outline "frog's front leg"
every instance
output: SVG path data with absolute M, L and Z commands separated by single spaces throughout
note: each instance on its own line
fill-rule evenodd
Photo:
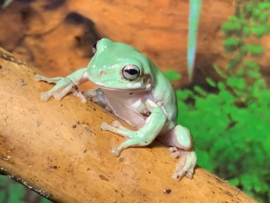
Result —
M 147 107 L 151 114 L 146 120 L 145 124 L 141 129 L 137 131 L 133 131 L 125 128 L 117 123 L 114 123 L 114 125 L 119 125 L 116 127 L 112 126 L 106 123 L 105 122 L 101 123 L 101 129 L 110 131 L 120 135 L 128 139 L 117 147 L 118 148 L 114 148 L 113 147 L 112 152 L 115 156 L 119 156 L 120 152 L 125 149 L 130 147 L 141 146 L 146 146 L 153 142 L 154 138 L 155 139 L 162 129 L 166 121 L 166 116 L 160 107 L 153 102 L 147 98 L 146 103 Z
M 35 80 L 40 81 L 45 81 L 49 83 L 56 83 L 56 84 L 51 90 L 44 92 L 40 92 L 40 96 L 43 101 L 48 101 L 51 96 L 53 96 L 57 100 L 61 100 L 64 96 L 70 92 L 71 92 L 75 95 L 81 98 L 84 103 L 86 102 L 85 97 L 80 93 L 76 87 L 78 85 L 83 83 L 88 80 L 87 68 L 83 68 L 76 71 L 70 75 L 65 78 L 61 77 L 52 78 L 48 78 L 40 75 L 35 75 Z

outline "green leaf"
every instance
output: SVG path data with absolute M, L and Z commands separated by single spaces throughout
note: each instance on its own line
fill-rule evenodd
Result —
M 43 198 L 41 202 L 42 203 L 52 203 L 50 200 Z
M 254 3 L 253 2 L 249 2 L 249 3 L 244 4 L 243 8 L 244 16 L 247 20 L 248 19 L 252 16 L 252 10 L 254 6 Z
M 236 51 L 238 47 L 240 44 L 239 40 L 233 37 L 231 37 L 227 39 L 223 42 L 223 47 L 226 52 L 229 53 Z
M 194 86 L 194 91 L 195 91 L 201 95 L 202 96 L 207 96 L 207 92 L 200 87 L 198 86 Z
M 233 35 L 233 34 L 235 31 L 234 24 L 229 22 L 225 22 L 227 23 L 223 23 L 221 27 L 221 29 L 226 36 L 228 36 Z
M 177 73 L 172 70 L 169 70 L 165 73 L 165 77 L 171 81 L 177 80 L 181 78 L 181 75 Z
M 1 175 L 0 176 L 0 187 L 6 185 L 6 182 L 7 176 Z
M 176 93 L 177 99 L 181 100 L 185 100 L 189 98 L 190 97 L 194 96 L 194 95 L 193 91 L 186 89 L 182 90 L 176 90 Z
M 235 69 L 242 61 L 242 56 L 238 55 L 234 56 L 232 59 L 231 58 L 227 64 L 227 70 L 231 71 Z
M 258 5 L 258 9 L 262 10 L 267 9 L 269 9 L 270 7 L 270 3 L 266 2 L 263 2 Z
M 242 58 L 246 56 L 248 52 L 248 50 L 246 46 L 244 45 L 245 46 L 241 46 L 240 49 L 240 55 Z
M 13 184 L 15 183 L 11 184 L 9 188 L 9 192 L 10 196 L 17 197 L 15 198 L 20 199 L 24 197 L 26 193 L 25 187 L 23 185 L 19 184 Z M 16 191 L 16 193 L 15 193 L 12 191 Z
M 231 94 L 231 93 L 225 90 L 221 91 L 220 91 L 218 97 L 220 101 L 223 101 L 228 104 L 232 104 L 233 103 L 235 99 L 234 98 Z M 221 107 L 224 105 L 224 106 L 226 105 L 222 104 Z
M 254 24 L 256 25 L 253 25 L 251 29 L 252 29 L 252 32 L 258 39 L 267 34 L 269 30 L 267 25 L 260 25 Z
M 245 37 L 249 37 L 251 32 L 249 27 L 245 26 L 243 28 L 243 34 Z
M 239 185 L 239 179 L 238 178 L 234 178 L 227 181 L 232 185 L 237 186 Z
M 249 76 L 249 77 L 254 78 L 260 78 L 261 76 L 261 74 L 257 71 L 250 70 L 248 71 L 247 72 Z
M 220 70 L 217 65 L 215 65 L 213 66 L 215 70 L 218 74 L 220 76 L 225 79 L 229 78 L 228 77 L 225 73 Z
M 268 14 L 264 12 L 260 14 L 259 17 L 259 21 L 262 23 L 267 23 L 268 18 Z
M 266 137 L 268 138 L 265 138 L 264 143 L 263 141 L 262 145 L 264 149 L 265 150 L 269 151 L 270 149 L 270 137 Z
M 247 190 L 251 190 L 253 188 L 253 184 L 252 183 L 253 177 L 249 174 L 244 174 L 240 176 L 240 181 L 243 186 L 244 184 L 244 186 Z
M 257 20 L 259 16 L 261 11 L 257 8 L 255 6 L 252 11 L 252 18 L 255 20 Z
M 240 69 L 236 72 L 236 76 L 241 77 L 245 76 L 244 75 L 244 68 L 238 68 Z
M 206 80 L 209 85 L 213 87 L 216 87 L 216 82 L 214 82 L 211 78 L 207 77 Z
M 3 203 L 6 197 L 5 191 L 0 191 L 0 202 Z
M 226 88 L 225 84 L 222 82 L 218 82 L 218 88 L 221 90 L 225 90 Z
M 247 48 L 248 50 L 251 54 L 251 56 L 256 57 L 262 56 L 263 54 L 263 47 L 260 45 L 247 45 Z
M 241 90 L 242 90 L 246 87 L 246 83 L 244 78 L 242 78 L 230 77 L 232 78 L 228 78 L 227 83 L 227 85 L 233 88 L 237 88 Z
M 198 161 L 198 164 L 202 166 L 207 170 L 211 172 L 213 171 L 213 166 L 211 158 L 207 152 L 202 150 L 198 150 L 197 148 L 196 152 Z
M 257 72 L 260 68 L 260 64 L 258 62 L 254 61 L 245 61 L 244 63 L 245 67 L 244 68 L 248 70 L 257 70 Z
M 235 23 L 239 21 L 240 20 L 236 17 L 238 16 L 229 16 L 228 18 L 228 22 L 229 21 L 233 23 Z

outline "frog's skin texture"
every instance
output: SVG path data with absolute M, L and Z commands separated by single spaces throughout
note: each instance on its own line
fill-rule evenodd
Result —
M 72 92 L 86 102 L 85 97 L 77 90 L 76 86 L 89 80 L 99 87 L 96 91 L 89 89 L 89 94 L 93 101 L 98 102 L 116 115 L 137 128 L 137 131 L 132 131 L 123 127 L 118 121 L 114 121 L 112 126 L 104 122 L 101 123 L 101 129 L 110 131 L 120 135 L 127 139 L 117 147 L 112 149 L 112 153 L 116 156 L 119 156 L 120 152 L 126 148 L 138 146 L 147 146 L 156 138 L 162 143 L 169 147 L 173 157 L 179 157 L 180 160 L 177 166 L 177 172 L 171 176 L 176 180 L 180 180 L 185 174 L 188 178 L 192 178 L 197 159 L 193 147 L 192 138 L 187 128 L 180 125 L 176 125 L 177 113 L 177 107 L 175 93 L 170 83 L 165 77 L 163 73 L 158 69 L 150 59 L 131 46 L 125 44 L 112 42 L 108 39 L 103 38 L 92 47 L 95 54 L 86 68 L 79 69 L 65 78 L 60 77 L 52 78 L 36 75 L 35 79 L 39 81 L 45 81 L 49 83 L 57 83 L 50 91 L 40 93 L 41 99 L 47 102 L 52 95 L 57 100 L 61 100 L 67 93 Z

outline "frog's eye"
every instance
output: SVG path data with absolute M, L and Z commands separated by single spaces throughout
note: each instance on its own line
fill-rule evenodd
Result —
M 138 79 L 140 75 L 140 70 L 137 66 L 132 64 L 127 64 L 129 65 L 124 66 L 122 70 L 122 74 L 125 79 L 128 80 L 132 81 Z
M 97 50 L 98 45 L 100 40 L 99 40 L 92 46 L 92 50 L 93 54 L 95 54 Z

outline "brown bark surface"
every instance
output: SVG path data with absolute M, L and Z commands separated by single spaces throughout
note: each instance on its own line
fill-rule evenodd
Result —
M 117 118 L 98 106 L 89 101 L 85 104 L 81 103 L 80 99 L 71 95 L 66 96 L 61 102 L 51 99 L 47 102 L 42 102 L 39 97 L 39 93 L 50 89 L 52 85 L 34 81 L 34 74 L 40 72 L 15 58 L 9 53 L 0 48 L 0 172 L 7 174 L 18 181 L 48 198 L 54 201 L 67 203 L 100 202 L 177 202 L 185 203 L 192 202 L 228 202 L 251 203 L 256 201 L 221 179 L 199 167 L 196 168 L 193 180 L 184 177 L 181 181 L 177 182 L 170 178 L 177 160 L 170 157 L 170 151 L 155 141 L 150 147 L 142 148 L 134 148 L 123 151 L 120 157 L 114 157 L 110 152 L 110 148 L 115 147 L 124 139 L 112 133 L 100 130 L 100 122 L 105 121 L 110 123 Z M 127 127 L 129 126 L 121 121 Z

